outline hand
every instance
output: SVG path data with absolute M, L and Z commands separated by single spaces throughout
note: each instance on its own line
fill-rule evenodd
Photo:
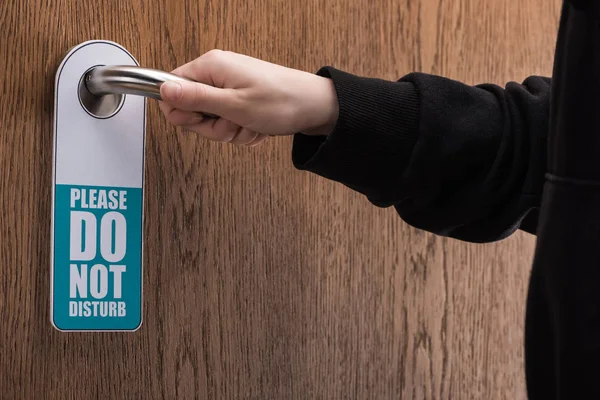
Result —
M 288 68 L 231 52 L 213 50 L 171 72 L 197 82 L 166 82 L 161 87 L 161 109 L 168 121 L 212 140 L 253 146 L 274 135 L 291 135 L 299 132 L 316 135 L 328 135 L 333 129 L 338 117 L 338 105 L 336 92 L 332 80 L 309 73 Z M 218 115 L 218 119 L 201 118 L 202 111 Z

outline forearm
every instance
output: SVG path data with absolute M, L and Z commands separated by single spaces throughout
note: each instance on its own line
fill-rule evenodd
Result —
M 295 135 L 293 157 L 296 166 L 342 183 L 366 195 L 373 204 L 383 207 L 394 206 L 402 218 L 411 225 L 438 234 L 475 242 L 485 242 L 504 238 L 518 228 L 524 216 L 539 206 L 546 163 L 546 140 L 548 128 L 550 79 L 530 76 L 522 85 L 510 83 L 503 89 L 494 85 L 469 86 L 445 78 L 424 74 L 409 74 L 397 82 L 360 78 L 326 67 L 319 74 L 332 77 L 339 101 L 339 117 L 333 132 L 327 137 L 312 137 Z M 527 224 L 535 229 L 535 218 Z

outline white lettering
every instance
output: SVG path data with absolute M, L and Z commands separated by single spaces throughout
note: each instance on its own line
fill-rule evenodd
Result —
M 69 315 L 70 317 L 77 316 L 79 315 L 78 310 L 78 302 L 72 301 L 70 301 L 69 304 Z
M 87 191 L 86 189 L 82 189 L 82 193 L 80 203 L 80 207 L 83 208 L 89 208 L 88 202 L 87 201 L 87 197 L 86 195 Z
M 109 310 L 108 303 L 106 302 L 100 302 L 99 307 L 100 312 L 99 313 L 101 317 L 106 317 L 108 314 L 108 308 Z
M 89 287 L 90 293 L 94 298 L 99 299 L 106 297 L 108 290 L 108 272 L 105 266 L 101 264 L 95 264 L 90 270 L 90 283 Z M 96 301 L 91 303 L 97 303 Z
M 80 199 L 81 198 L 81 194 L 80 190 L 76 188 L 72 188 L 71 191 L 71 208 L 75 208 L 76 201 Z
M 95 189 L 85 189 L 71 188 L 71 208 L 75 208 L 78 207 L 86 209 L 97 209 L 126 210 L 127 192 L 126 190 L 117 191 L 117 190 Z
M 124 210 L 126 210 L 127 209 L 126 204 L 126 191 L 119 191 L 120 196 L 119 198 L 119 202 L 120 204 L 119 209 Z
M 96 257 L 96 235 L 97 229 L 96 218 L 92 213 L 84 211 L 71 211 L 70 228 L 70 259 L 74 261 L 90 261 Z M 82 238 L 85 232 L 85 240 Z
M 97 190 L 95 189 L 90 189 L 89 192 L 89 208 L 94 209 L 96 208 L 96 196 Z
M 74 317 L 126 317 L 126 306 L 125 302 L 119 301 L 120 302 L 110 301 L 69 301 L 69 316 Z
M 79 292 L 79 298 L 87 298 L 87 284 L 88 280 L 87 267 L 86 263 L 81 265 L 81 269 L 80 271 L 76 264 L 70 264 L 70 298 L 77 298 L 77 292 Z
M 109 200 L 109 208 L 112 210 L 119 208 L 118 197 L 117 199 L 118 192 L 115 190 L 110 190 L 108 194 Z
M 106 209 L 108 208 L 107 203 L 107 194 L 105 190 L 100 190 L 98 194 L 98 199 L 97 208 L 102 209 Z
M 120 213 L 111 211 L 107 213 L 102 217 L 101 224 L 101 248 L 100 250 L 103 258 L 109 262 L 119 262 L 124 258 L 126 251 L 126 221 L 124 216 Z M 114 239 L 114 252 L 112 248 L 113 237 Z M 115 227 L 113 235 L 113 221 Z
M 126 315 L 125 304 L 124 302 L 118 302 L 118 316 L 121 317 L 122 317 Z
M 109 269 L 113 274 L 113 297 L 116 299 L 120 299 L 122 296 L 122 273 L 124 273 L 126 269 L 126 265 L 109 265 Z

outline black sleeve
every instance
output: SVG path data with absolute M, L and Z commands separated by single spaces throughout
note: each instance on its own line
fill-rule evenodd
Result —
M 471 86 L 446 78 L 420 73 L 412 73 L 395 82 L 359 77 L 325 66 L 317 74 L 333 79 L 340 107 L 336 128 L 329 136 L 295 135 L 292 153 L 293 162 L 296 167 L 342 183 L 363 194 L 374 204 L 381 207 L 394 206 L 403 220 L 412 226 L 438 234 L 472 242 L 488 242 L 503 239 L 519 228 L 535 234 L 546 163 L 546 142 L 549 120 L 550 78 L 529 77 L 522 84 L 508 83 L 505 88 L 490 84 Z

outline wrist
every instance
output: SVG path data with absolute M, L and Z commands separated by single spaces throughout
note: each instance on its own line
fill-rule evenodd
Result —
M 307 102 L 307 107 L 309 126 L 302 130 L 302 134 L 317 136 L 325 136 L 330 134 L 334 129 L 338 119 L 339 113 L 339 106 L 337 94 L 332 80 L 324 77 L 313 75 L 315 79 L 314 90 Z

